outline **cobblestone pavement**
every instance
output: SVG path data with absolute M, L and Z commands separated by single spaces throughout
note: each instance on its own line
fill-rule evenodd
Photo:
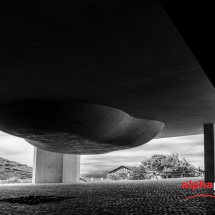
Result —
M 192 214 L 199 215 L 197 214 L 209 215 L 215 214 L 215 198 L 202 197 L 191 199 L 184 201 L 183 199 L 191 195 L 202 194 L 213 194 L 213 189 L 197 189 L 193 191 L 189 189 L 185 190 L 181 189 L 181 182 L 191 180 L 187 178 L 185 179 L 174 179 L 152 180 L 136 181 L 112 182 L 83 183 L 74 185 L 64 184 L 32 185 L 6 186 L 0 186 L 0 199 L 11 198 L 16 198 L 22 196 L 36 195 L 41 196 L 71 197 L 62 201 L 56 202 L 43 203 L 35 205 L 29 205 L 16 203 L 0 202 L 0 215 L 28 215 L 32 214 L 39 215 L 61 215 L 65 214 L 78 215 L 100 215 L 119 214 L 123 215 L 160 214 L 158 215 L 169 214 L 188 215 Z M 192 178 L 192 180 L 199 180 L 202 178 Z

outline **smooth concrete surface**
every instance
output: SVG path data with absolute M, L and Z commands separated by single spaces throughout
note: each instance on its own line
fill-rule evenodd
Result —
M 175 1 L 171 0 L 159 0 L 170 18 L 182 36 L 185 41 L 200 64 L 206 74 L 209 78 L 214 87 L 215 85 L 214 72 L 215 46 L 214 37 L 215 39 L 214 22 L 215 18 L 214 7 L 214 1 L 208 0 L 200 0 L 196 1 L 190 0 L 179 0 Z
M 105 153 L 117 150 L 121 150 L 139 146 L 146 143 L 158 135 L 164 126 L 164 123 L 155 120 L 137 119 L 122 111 L 115 108 L 99 105 L 74 101 L 45 101 L 20 102 L 16 102 L 9 104 L 0 105 L 0 119 L 1 129 L 8 133 L 21 137 L 31 144 L 44 150 L 61 153 L 74 154 L 98 154 Z
M 199 134 L 203 133 L 202 124 L 215 122 L 215 90 L 203 70 L 169 16 L 158 2 L 154 1 L 92 1 L 55 1 L 51 3 L 45 0 L 40 2 L 28 1 L 24 3 L 16 2 L 0 5 L 1 27 L 0 53 L 2 57 L 0 67 L 0 104 L 21 101 L 59 100 L 73 100 L 113 107 L 123 111 L 136 118 L 159 121 L 164 123 L 165 127 L 157 137 L 168 137 Z M 205 46 L 205 40 L 200 39 L 195 47 L 200 47 L 200 52 L 204 55 L 208 54 L 206 50 L 211 44 Z M 197 33 L 191 38 L 192 42 L 201 34 L 214 36 L 198 29 Z M 178 21 L 182 20 L 183 8 L 187 8 L 184 0 L 184 6 L 179 10 Z M 19 128 L 19 123 L 13 122 L 15 127 Z M 188 13 L 192 14 L 195 10 L 191 8 Z M 202 6 L 200 14 L 204 11 Z M 195 8 L 195 2 L 191 6 Z M 213 69 L 213 57 L 211 63 Z M 190 24 L 189 29 L 194 25 Z M 14 120 L 11 118 L 6 121 Z
M 63 154 L 63 171 L 62 182 L 65 183 L 75 183 L 79 182 L 80 176 L 80 155 Z
M 74 155 L 68 154 L 70 155 L 60 153 L 56 153 L 42 150 L 36 147 L 34 147 L 34 153 L 33 170 L 33 174 L 32 183 L 63 183 L 61 182 L 70 183 L 77 183 L 79 182 L 80 174 L 80 155 Z
M 205 173 L 205 181 L 208 182 L 215 182 L 215 148 L 215 138 L 214 140 L 215 135 L 215 131 L 214 124 L 205 124 L 204 127 L 204 161 L 205 169 L 204 167 Z

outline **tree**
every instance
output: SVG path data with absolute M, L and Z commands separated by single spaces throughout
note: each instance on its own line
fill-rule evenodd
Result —
M 160 174 L 161 172 L 170 171 L 182 171 L 193 170 L 194 168 L 194 166 L 190 165 L 185 159 L 181 160 L 179 159 L 178 154 L 167 155 L 159 154 L 154 154 L 149 158 L 145 158 L 141 163 L 142 166 L 148 170 L 153 172 L 156 174 Z
M 150 171 L 158 173 L 160 173 L 166 168 L 171 166 L 170 164 L 170 160 L 167 155 L 163 155 L 155 154 L 153 155 L 149 158 L 145 158 L 141 163 L 142 166 Z
M 129 180 L 141 180 L 149 178 L 149 171 L 145 170 L 147 169 L 145 168 L 144 167 L 140 165 L 141 166 L 137 167 L 133 168 L 133 169 L 130 174 L 129 176 Z

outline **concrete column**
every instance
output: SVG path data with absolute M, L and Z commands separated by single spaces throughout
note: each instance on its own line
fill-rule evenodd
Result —
M 214 125 L 212 124 L 205 124 L 204 127 L 204 156 L 205 174 L 205 182 L 215 182 L 215 168 L 214 161 L 215 163 L 214 157 L 215 159 L 214 152 Z
M 66 154 L 64 154 L 63 157 L 63 173 L 62 182 L 65 183 L 78 183 L 80 178 L 80 155 Z
M 59 153 L 49 152 L 50 151 L 45 151 L 36 147 L 34 147 L 34 151 L 33 170 L 33 174 L 32 183 L 61 183 L 62 181 L 62 177 L 63 159 L 63 154 Z
M 80 155 L 64 154 L 60 153 L 56 153 L 48 151 L 45 151 L 34 146 L 33 174 L 32 181 L 32 183 L 63 183 L 61 182 L 70 183 L 77 183 L 79 182 L 80 174 Z

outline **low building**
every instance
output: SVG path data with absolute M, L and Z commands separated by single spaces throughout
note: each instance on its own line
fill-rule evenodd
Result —
M 195 168 L 193 170 L 179 171 L 166 171 L 162 173 L 161 172 L 161 177 L 165 179 L 166 178 L 178 178 L 191 177 L 195 177 L 204 176 L 204 171 L 202 169 L 198 168 L 199 169 Z
M 123 165 L 123 166 L 118 167 L 114 169 L 109 172 L 108 173 L 107 178 L 109 174 L 114 173 L 121 173 L 124 174 L 122 173 L 127 174 L 127 176 L 128 178 L 130 173 L 134 167 L 126 166 Z
M 127 172 L 128 172 L 129 174 L 130 170 L 131 172 L 134 167 L 125 166 L 121 166 L 119 167 L 118 167 L 108 173 L 108 174 L 113 173 L 119 172 L 121 173 L 124 172 L 122 173 Z

